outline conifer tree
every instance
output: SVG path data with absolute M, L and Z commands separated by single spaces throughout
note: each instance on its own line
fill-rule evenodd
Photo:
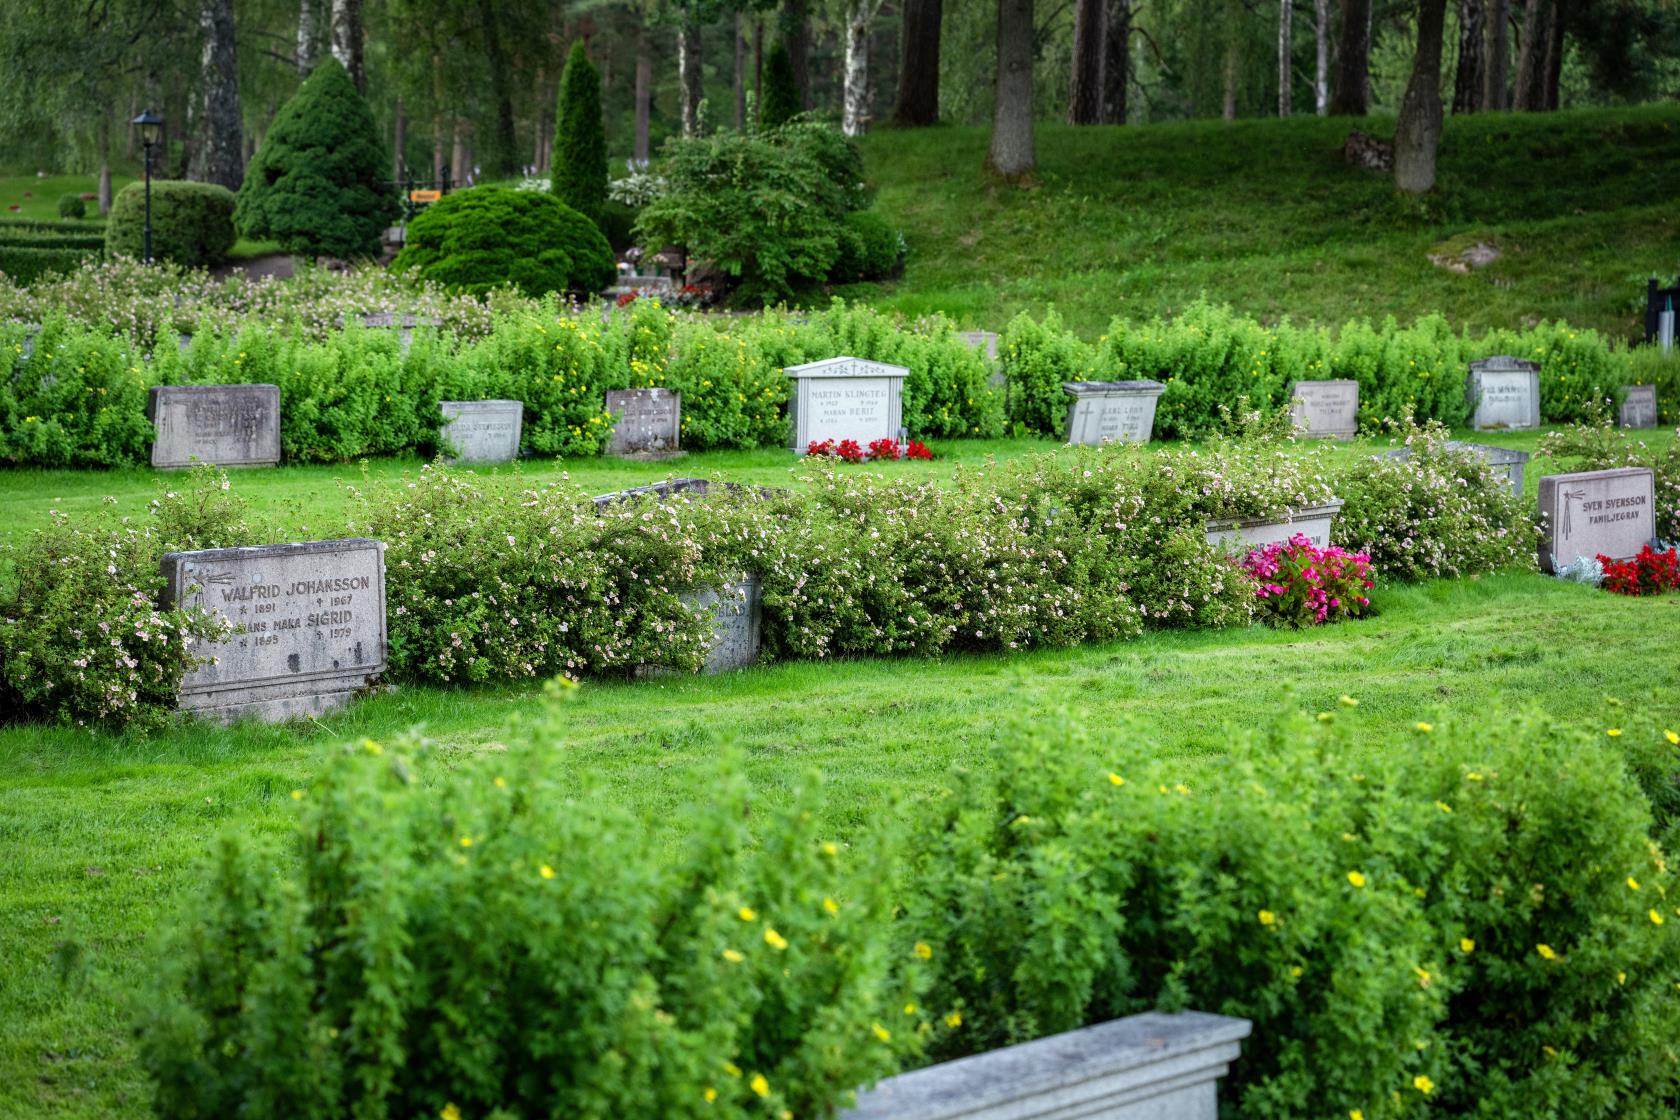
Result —
M 784 42 L 778 40 L 771 49 L 766 60 L 766 72 L 760 118 L 763 127 L 770 128 L 785 123 L 801 111 L 801 102 L 791 57 Z
M 552 189 L 561 201 L 598 224 L 601 219 L 606 198 L 608 178 L 607 157 L 601 102 L 600 74 L 589 59 L 583 41 L 573 44 L 560 84 L 556 116 L 557 122 L 551 165 Z

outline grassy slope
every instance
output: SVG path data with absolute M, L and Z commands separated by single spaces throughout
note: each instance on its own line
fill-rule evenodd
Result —
M 1254 315 L 1338 324 L 1352 317 L 1414 317 L 1438 310 L 1475 330 L 1559 317 L 1624 338 L 1638 330 L 1646 275 L 1680 272 L 1680 217 L 1667 202 L 1680 192 L 1680 106 L 1535 115 L 1491 114 L 1449 119 L 1441 153 L 1441 189 L 1423 204 L 1398 200 L 1387 178 L 1348 167 L 1338 149 L 1350 128 L 1391 134 L 1392 121 L 1302 118 L 1286 121 L 1194 122 L 1126 128 L 1041 125 L 1038 132 L 1039 186 L 1025 191 L 1000 187 L 980 173 L 988 132 L 977 127 L 874 133 L 864 142 L 869 175 L 879 187 L 878 208 L 905 232 L 911 254 L 901 282 L 845 288 L 842 293 L 913 313 L 942 310 L 975 327 L 999 330 L 1015 313 L 1055 303 L 1078 331 L 1094 339 L 1116 313 L 1135 319 L 1171 313 L 1204 293 Z M 1446 239 L 1492 240 L 1504 258 L 1468 276 L 1432 267 L 1425 255 Z
M 563 763 L 604 767 L 622 798 L 658 827 L 671 806 L 705 794 L 716 752 L 731 740 L 746 750 L 752 780 L 770 796 L 815 765 L 829 777 L 832 828 L 841 836 L 862 828 L 895 796 L 913 800 L 938 789 L 951 764 L 972 756 L 991 728 L 1011 714 L 1071 705 L 1096 729 L 1137 718 L 1144 736 L 1113 743 L 1117 765 L 1144 756 L 1217 753 L 1221 732 L 1285 705 L 1332 711 L 1343 692 L 1358 698 L 1363 739 L 1374 748 L 1410 739 L 1413 720 L 1481 719 L 1499 702 L 1534 702 L 1565 722 L 1592 727 L 1680 722 L 1680 597 L 1630 601 L 1528 574 L 1379 593 L 1380 617 L 1322 632 L 1159 633 L 1131 643 L 1013 656 L 965 656 L 929 662 L 873 660 L 771 667 L 715 679 L 588 685 L 567 714 L 571 745 Z M 513 722 L 538 710 L 533 691 L 463 693 L 417 688 L 375 699 L 309 728 L 189 728 L 152 741 L 117 739 L 64 729 L 0 729 L 0 958 L 0 1101 L 20 1116 L 114 1117 L 139 1113 L 144 1091 L 126 1028 L 125 994 L 143 983 L 146 933 L 175 902 L 209 840 L 222 827 L 275 836 L 287 826 L 291 789 L 306 786 L 322 750 L 365 734 L 384 741 L 418 721 L 451 754 L 499 749 Z

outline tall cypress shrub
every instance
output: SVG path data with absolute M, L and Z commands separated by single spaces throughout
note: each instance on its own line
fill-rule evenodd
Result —
M 600 74 L 589 59 L 583 41 L 573 44 L 560 84 L 556 116 L 557 124 L 552 157 L 552 188 L 561 201 L 599 224 L 606 200 L 608 176 L 607 157 L 600 92 Z
M 763 98 L 760 114 L 761 125 L 767 129 L 785 123 L 803 110 L 791 57 L 784 42 L 779 39 L 772 47 L 767 58 Z
M 318 65 L 276 116 L 263 143 L 249 164 L 237 197 L 234 222 L 247 238 L 278 241 L 286 252 L 347 258 L 378 255 L 383 230 L 397 218 L 400 209 L 396 192 L 385 182 L 390 160 L 370 110 L 341 64 L 330 58 Z

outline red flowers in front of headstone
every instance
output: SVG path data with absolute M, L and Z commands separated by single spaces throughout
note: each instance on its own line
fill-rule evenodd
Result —
M 1647 543 L 1633 560 L 1618 561 L 1601 554 L 1596 557 L 1604 572 L 1603 588 L 1616 593 L 1633 596 L 1654 595 L 1673 589 L 1680 589 L 1680 553 L 1673 547 L 1664 552 L 1657 552 Z
M 930 449 L 920 441 L 912 440 L 903 445 L 891 438 L 883 437 L 870 442 L 866 449 L 852 439 L 809 441 L 806 451 L 807 456 L 834 459 L 849 463 L 904 459 L 930 461 L 935 457 Z

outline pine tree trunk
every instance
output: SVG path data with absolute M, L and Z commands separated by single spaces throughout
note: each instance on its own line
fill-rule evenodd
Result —
M 1527 0 L 1525 10 L 1514 91 L 1513 108 L 1517 111 L 1536 111 L 1543 107 L 1545 55 L 1548 37 L 1547 27 L 1551 6 L 1546 0 Z
M 1553 0 L 1548 39 L 1544 86 L 1543 109 L 1553 112 L 1559 108 L 1559 89 L 1564 49 L 1565 0 Z
M 233 0 L 203 0 L 199 16 L 204 36 L 202 63 L 204 90 L 200 143 L 195 150 L 195 172 L 200 180 L 237 190 L 243 179 L 242 115 L 240 106 L 234 19 Z
M 1105 0 L 1077 0 L 1072 55 L 1072 64 L 1067 121 L 1074 125 L 1090 125 L 1099 123 L 1102 115 L 1102 73 L 1104 57 L 1104 30 Z
M 637 28 L 636 46 L 634 106 L 634 140 L 633 157 L 639 166 L 645 167 L 649 160 L 649 129 L 652 81 L 651 43 L 647 26 L 644 20 Z
M 897 91 L 892 116 L 893 124 L 904 127 L 922 127 L 936 124 L 939 117 L 939 68 L 943 0 L 904 0 L 902 16 L 901 52 Z
M 1405 93 L 1396 127 L 1394 151 L 1394 173 L 1397 190 L 1409 193 L 1422 193 L 1434 188 L 1437 156 L 1443 121 L 1440 82 L 1446 0 L 1421 0 L 1418 7 L 1417 44 L 1412 73 Z
M 401 182 L 404 177 L 407 119 L 401 95 L 395 100 L 392 151 L 392 181 Z
M 1131 0 L 1108 0 L 1104 20 L 1104 48 L 1102 66 L 1102 121 L 1108 124 L 1123 125 L 1127 123 L 1129 80 L 1129 46 L 1132 23 L 1132 11 Z
M 316 64 L 319 35 L 319 11 L 315 0 L 300 0 L 298 28 L 296 44 L 296 62 L 300 77 L 307 77 Z
M 495 112 L 495 130 L 487 162 L 493 173 L 504 176 L 518 172 L 517 143 L 513 106 L 512 68 L 501 38 L 501 28 L 495 0 L 478 0 L 479 19 Z
M 432 121 L 433 154 L 432 163 L 432 181 L 435 187 L 441 188 L 443 173 L 450 145 L 450 121 L 442 107 L 446 104 L 443 69 L 439 52 L 434 51 L 432 58 L 432 76 L 434 113 Z
M 362 0 L 332 0 L 331 17 L 331 53 L 346 69 L 359 93 L 365 94 L 365 75 L 363 63 L 363 33 L 361 9 Z
M 733 23 L 734 73 L 734 127 L 738 130 L 745 128 L 746 112 L 746 82 L 745 78 L 746 44 L 744 33 L 745 13 L 737 9 Z
M 855 137 L 867 131 L 870 118 L 868 80 L 869 54 L 869 25 L 873 10 L 872 0 L 849 0 L 846 18 L 846 36 L 843 67 L 842 114 L 842 130 L 845 135 Z
M 1509 109 L 1508 80 L 1509 49 L 1508 44 L 1508 25 L 1509 21 L 1508 0 L 1487 0 L 1486 13 L 1486 48 L 1484 62 L 1484 93 L 1482 105 L 1485 110 L 1500 111 Z
M 997 51 L 993 129 L 986 164 L 987 169 L 1009 180 L 1015 180 L 1031 175 L 1036 165 L 1033 128 L 1033 0 L 998 0 Z
M 1348 116 L 1365 116 L 1369 110 L 1369 72 L 1371 0 L 1341 0 L 1342 23 L 1337 52 L 1337 78 L 1329 115 Z
M 468 142 L 468 122 L 463 118 L 455 116 L 453 124 L 453 138 L 450 162 L 452 185 L 456 187 L 465 187 L 470 185 L 473 176 L 469 165 Z
M 1291 65 L 1295 51 L 1295 0 L 1278 0 L 1278 116 L 1286 120 L 1295 110 L 1295 67 Z
M 1474 112 L 1481 108 L 1485 84 L 1483 43 L 1485 37 L 1483 0 L 1456 0 L 1459 24 L 1458 57 L 1455 76 L 1452 110 L 1454 114 Z
M 1238 101 L 1238 82 L 1240 73 L 1241 53 L 1241 45 L 1233 24 L 1227 24 L 1226 33 L 1227 38 L 1223 77 L 1224 85 L 1222 112 L 1222 118 L 1227 121 L 1236 120 Z
M 1327 116 L 1329 103 L 1329 0 L 1314 0 L 1315 44 L 1314 108 L 1316 116 Z
M 753 24 L 754 105 L 761 111 L 763 96 L 764 46 L 764 22 L 761 16 L 755 14 Z
M 810 45 L 809 6 L 808 0 L 785 0 L 780 10 L 781 33 L 793 70 L 802 110 L 810 107 L 810 80 L 809 65 Z
M 683 136 L 697 136 L 700 130 L 700 103 L 704 96 L 702 76 L 701 31 L 700 25 L 692 19 L 685 19 L 678 31 L 678 65 L 681 102 L 681 127 Z

